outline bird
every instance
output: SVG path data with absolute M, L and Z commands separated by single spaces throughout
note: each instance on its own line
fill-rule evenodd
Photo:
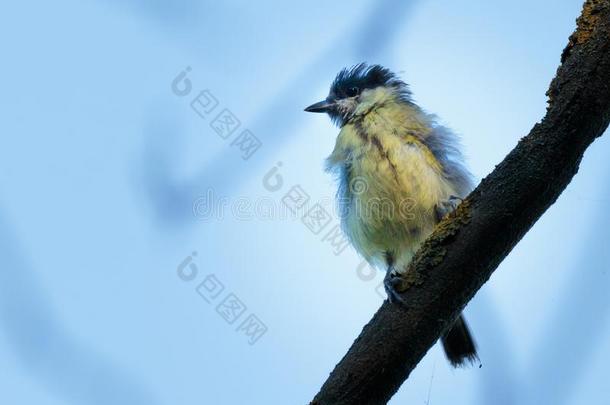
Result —
M 473 189 L 472 176 L 465 164 L 458 136 L 439 122 L 438 118 L 419 107 L 413 100 L 409 86 L 388 68 L 375 64 L 360 63 L 354 66 L 343 68 L 336 76 L 325 99 L 306 107 L 305 112 L 326 113 L 340 129 L 333 151 L 326 160 L 326 170 L 335 176 L 338 184 L 337 199 L 342 230 L 353 247 L 372 266 L 386 271 L 384 285 L 390 302 L 405 305 L 396 288 L 418 248 L 433 231 L 437 223 L 456 207 Z M 440 337 L 447 358 L 453 367 L 463 366 L 478 360 L 476 345 L 464 317 L 461 313 Z

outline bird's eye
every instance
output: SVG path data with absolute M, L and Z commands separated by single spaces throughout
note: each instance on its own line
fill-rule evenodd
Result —
M 347 90 L 347 96 L 349 97 L 353 97 L 358 95 L 359 93 L 359 88 L 357 87 L 352 87 Z

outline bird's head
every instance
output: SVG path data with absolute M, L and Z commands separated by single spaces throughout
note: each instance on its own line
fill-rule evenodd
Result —
M 378 65 L 369 65 L 362 63 L 349 68 L 345 68 L 339 72 L 331 86 L 329 94 L 324 100 L 306 107 L 305 111 L 310 112 L 328 113 L 332 120 L 341 127 L 355 118 L 364 115 L 388 103 L 410 103 L 410 93 L 407 85 L 388 69 Z

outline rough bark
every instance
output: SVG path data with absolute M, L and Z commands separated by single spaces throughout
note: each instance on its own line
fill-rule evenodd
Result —
M 586 148 L 606 130 L 610 119 L 610 0 L 586 0 L 577 27 L 561 57 L 561 63 L 547 93 L 549 100 L 546 116 L 531 131 L 461 204 L 456 211 L 443 220 L 418 252 L 409 267 L 402 295 L 410 308 L 405 308 L 385 302 L 366 326 L 324 384 L 312 403 L 316 405 L 336 404 L 384 404 L 390 399 L 425 354 L 512 249 L 541 216 L 556 200 L 576 173 Z

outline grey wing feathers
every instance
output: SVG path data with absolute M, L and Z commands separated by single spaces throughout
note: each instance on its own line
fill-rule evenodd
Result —
M 460 141 L 457 135 L 447 128 L 440 125 L 435 125 L 432 130 L 432 133 L 425 139 L 425 143 L 443 167 L 445 178 L 454 185 L 457 193 L 456 197 L 464 198 L 471 192 L 474 187 L 471 173 L 466 167 L 464 161 L 464 157 L 460 149 Z

